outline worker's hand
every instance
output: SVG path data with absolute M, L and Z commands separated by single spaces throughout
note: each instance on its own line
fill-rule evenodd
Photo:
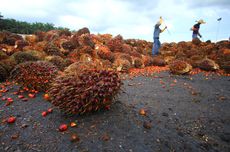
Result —
M 165 26 L 165 29 L 167 29 L 167 26 Z
M 200 35 L 200 38 L 202 38 L 202 35 Z

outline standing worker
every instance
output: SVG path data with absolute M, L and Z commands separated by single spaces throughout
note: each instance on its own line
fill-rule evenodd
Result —
M 163 22 L 162 16 L 161 18 L 160 16 L 160 20 L 156 23 L 154 31 L 154 35 L 153 36 L 154 42 L 153 46 L 152 51 L 153 56 L 159 54 L 159 49 L 161 46 L 161 42 L 160 44 L 159 37 L 160 33 L 161 33 L 167 29 L 167 26 L 164 26 L 166 27 L 162 30 L 159 28 L 160 26 Z
M 201 18 L 199 21 L 195 21 L 198 23 L 194 25 L 191 29 L 193 31 L 192 38 L 193 39 L 197 39 L 199 35 L 200 38 L 202 38 L 202 36 L 199 32 L 199 29 L 201 24 L 205 24 L 207 22 L 204 22 Z

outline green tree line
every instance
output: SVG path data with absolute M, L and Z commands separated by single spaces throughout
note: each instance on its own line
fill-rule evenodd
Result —
M 30 23 L 22 21 L 18 21 L 14 19 L 4 19 L 0 12 L 0 31 L 1 31 L 5 30 L 13 33 L 26 34 L 32 34 L 37 31 L 47 31 L 57 29 L 63 30 L 64 29 L 70 30 L 69 29 L 61 27 L 55 27 L 54 24 L 50 23 L 39 23 L 41 22 Z

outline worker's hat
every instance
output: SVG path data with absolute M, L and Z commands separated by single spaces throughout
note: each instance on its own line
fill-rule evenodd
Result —
M 195 21 L 201 24 L 205 24 L 206 23 L 203 19 L 199 19 L 201 20 Z
M 160 20 L 155 24 L 160 25 L 163 23 L 163 20 L 160 16 Z

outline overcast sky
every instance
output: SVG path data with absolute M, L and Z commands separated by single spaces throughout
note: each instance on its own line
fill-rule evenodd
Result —
M 207 23 L 201 26 L 200 31 L 205 41 L 209 39 L 213 41 L 217 39 L 228 39 L 230 35 L 230 0 L 0 0 L 0 11 L 4 18 L 13 18 L 21 21 L 34 22 L 45 22 L 52 23 L 56 26 L 68 27 L 72 30 L 77 30 L 83 27 L 88 27 L 92 33 L 99 34 L 109 33 L 115 35 L 120 34 L 125 38 L 130 38 L 143 39 L 151 41 L 155 23 L 157 22 L 160 16 L 162 16 L 169 30 L 161 34 L 161 42 L 184 41 L 190 41 L 192 33 L 190 29 L 196 22 L 194 21 L 201 19 L 205 20 Z M 222 16 L 222 20 L 219 22 L 216 20 Z M 164 24 L 160 27 L 163 28 Z

